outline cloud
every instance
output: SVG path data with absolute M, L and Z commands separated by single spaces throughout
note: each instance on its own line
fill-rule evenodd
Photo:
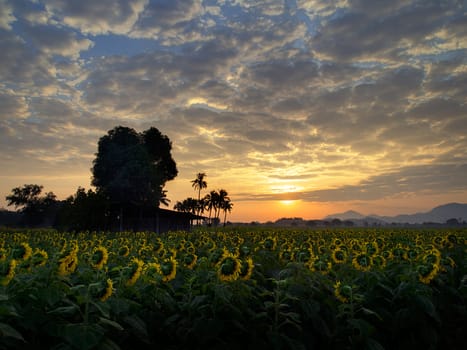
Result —
M 126 34 L 130 32 L 134 24 L 147 4 L 147 0 L 123 0 L 117 1 L 109 0 L 95 1 L 91 0 L 73 1 L 45 0 L 44 3 L 46 8 L 50 15 L 56 17 L 65 24 L 71 27 L 79 29 L 82 33 L 95 35 L 112 33 L 117 34 Z
M 410 196 L 432 194 L 444 194 L 447 192 L 465 191 L 467 188 L 466 182 L 462 180 L 462 176 L 467 170 L 467 163 L 451 165 L 432 165 L 407 167 L 381 175 L 373 176 L 355 185 L 345 185 L 334 188 L 306 191 L 271 193 L 267 193 L 251 195 L 245 193 L 236 200 L 268 200 L 299 199 L 304 201 L 319 202 L 351 201 L 355 200 L 368 201 L 383 199 L 401 195 Z
M 365 0 L 352 2 L 339 13 L 335 12 L 335 16 L 330 16 L 320 29 L 314 41 L 314 46 L 321 56 L 342 61 L 355 60 L 382 60 L 386 62 L 397 62 L 403 56 L 408 54 L 412 48 L 422 42 L 428 43 L 428 39 L 448 23 L 457 21 L 456 6 L 451 4 L 435 1 L 388 2 L 386 6 Z
M 192 34 L 211 26 L 208 21 L 200 18 L 204 13 L 203 7 L 199 1 L 191 0 L 175 0 L 171 1 L 151 1 L 146 7 L 143 13 L 141 13 L 132 30 L 131 36 L 151 38 L 154 37 L 166 40 L 170 39 L 177 42 L 184 40 L 193 35 L 197 38 L 201 36 Z
M 398 1 L 376 2 L 368 0 L 304 1 L 94 1 L 66 2 L 54 0 L 33 1 L 0 2 L 0 158 L 11 176 L 26 172 L 26 163 L 38 174 L 71 173 L 74 164 L 89 172 L 98 139 L 116 125 L 127 125 L 141 131 L 154 125 L 171 139 L 181 178 L 186 179 L 199 171 L 206 171 L 214 183 L 228 182 L 239 199 L 275 199 L 290 195 L 309 201 L 365 199 L 369 200 L 416 193 L 465 191 L 463 176 L 467 145 L 465 120 L 467 87 L 465 14 L 455 1 Z M 110 43 L 123 45 L 118 50 L 105 47 Z
M 70 31 L 67 31 L 59 27 L 47 25 L 35 25 L 31 26 L 25 26 L 24 31 L 27 36 L 37 48 L 49 55 L 71 56 L 77 59 L 81 51 L 87 50 L 93 46 L 93 42 L 91 40 L 84 38 L 78 38 L 76 34 Z
M 17 20 L 16 19 L 13 13 L 13 7 L 6 1 L 8 0 L 0 0 L 0 29 L 9 30 L 11 29 L 11 23 L 12 23 Z
M 0 93 L 0 120 L 7 121 L 5 120 L 16 118 L 25 118 L 29 113 L 27 102 L 25 97 L 21 96 L 17 96 L 12 90 L 6 90 Z

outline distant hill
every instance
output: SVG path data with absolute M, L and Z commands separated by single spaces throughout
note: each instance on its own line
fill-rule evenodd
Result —
M 345 212 L 329 215 L 324 218 L 324 220 L 328 220 L 337 219 L 344 220 L 359 219 L 363 219 L 366 217 L 365 216 L 355 211 L 351 210 Z
M 342 220 L 366 221 L 370 223 L 376 222 L 393 223 L 397 223 L 401 224 L 406 223 L 412 224 L 433 223 L 446 223 L 447 220 L 452 219 L 456 219 L 460 222 L 467 222 L 467 204 L 455 203 L 451 203 L 443 205 L 434 208 L 428 212 L 411 214 L 403 214 L 395 216 L 381 216 L 377 215 L 365 216 L 360 213 L 351 210 L 343 213 L 334 214 L 326 216 L 325 220 L 331 220 L 336 218 Z

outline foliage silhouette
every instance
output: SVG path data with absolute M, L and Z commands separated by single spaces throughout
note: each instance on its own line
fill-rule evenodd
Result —
M 168 137 L 153 127 L 140 133 L 129 127 L 117 126 L 101 138 L 98 143 L 98 148 L 92 169 L 92 183 L 98 192 L 104 195 L 110 203 L 110 217 L 117 217 L 120 222 L 120 229 L 122 229 L 124 212 L 133 216 L 137 215 L 141 216 L 144 208 L 158 208 L 162 204 L 167 205 L 169 200 L 164 189 L 165 183 L 175 178 L 178 173 L 177 166 L 171 154 L 172 144 Z
M 43 186 L 35 184 L 26 184 L 21 187 L 12 188 L 12 194 L 7 196 L 6 195 L 7 205 L 9 206 L 14 205 L 16 209 L 20 208 L 19 212 L 23 214 L 22 220 L 22 224 L 34 226 L 42 224 L 46 221 L 53 220 L 54 213 L 57 208 L 57 202 L 55 194 L 52 192 L 47 192 L 45 196 L 41 196 Z

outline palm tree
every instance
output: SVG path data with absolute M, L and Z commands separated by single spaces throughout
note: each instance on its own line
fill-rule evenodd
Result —
M 222 209 L 224 212 L 224 221 L 223 225 L 225 228 L 226 224 L 226 220 L 227 212 L 231 212 L 233 205 L 229 198 L 228 200 L 223 201 Z
M 188 213 L 196 214 L 196 213 L 198 206 L 198 201 L 195 199 L 190 197 L 185 199 L 182 202 L 178 201 L 177 202 L 174 207 L 175 210 Z
M 174 210 L 181 212 L 187 212 L 187 211 L 184 201 L 183 202 L 177 201 L 175 205 L 174 206 Z
M 200 199 L 200 194 L 202 189 L 207 188 L 207 182 L 203 179 L 207 176 L 206 175 L 205 173 L 198 173 L 196 179 L 192 180 L 192 187 L 196 190 L 198 190 L 198 202 Z
M 214 209 L 214 217 L 216 217 L 218 198 L 218 193 L 213 190 L 209 192 L 211 193 L 205 195 L 204 199 L 205 207 L 209 212 L 209 223 L 213 223 L 211 221 L 212 216 L 212 212 Z
M 220 189 L 218 193 L 217 191 L 217 216 L 216 214 L 217 219 L 219 219 L 220 213 L 224 206 L 227 201 L 230 201 L 230 199 L 226 190 L 222 189 Z
M 162 190 L 160 195 L 159 202 L 161 204 L 168 206 L 170 202 L 170 200 L 171 199 L 167 198 L 167 190 Z
M 207 188 L 207 182 L 203 179 L 207 176 L 206 175 L 205 173 L 198 173 L 196 179 L 192 180 L 192 187 L 196 190 L 198 190 L 198 203 L 201 204 L 201 199 L 200 194 L 202 189 Z M 198 215 L 204 211 L 204 206 L 198 205 L 198 209 L 196 213 Z

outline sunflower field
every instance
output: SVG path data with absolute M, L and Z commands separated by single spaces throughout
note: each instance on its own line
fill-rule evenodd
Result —
M 183 232 L 172 232 L 162 235 L 149 232 L 98 233 L 94 232 L 67 233 L 48 230 L 0 231 L 0 349 L 263 349 L 467 349 L 464 333 L 467 328 L 467 229 L 344 229 L 298 230 L 241 228 L 241 229 Z

